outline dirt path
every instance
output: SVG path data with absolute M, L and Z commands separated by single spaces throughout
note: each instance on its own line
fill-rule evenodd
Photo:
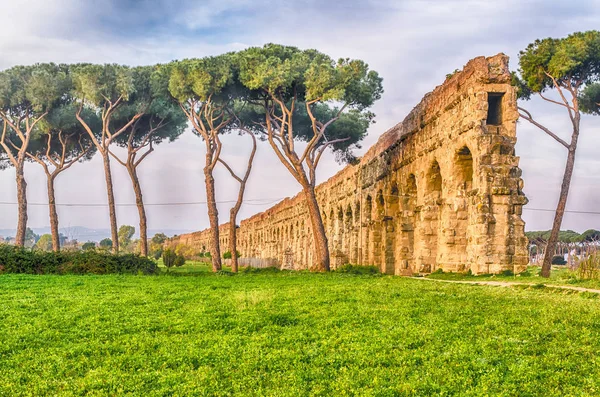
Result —
M 478 281 L 456 280 L 450 280 L 434 279 L 423 277 L 413 277 L 413 279 L 424 280 L 435 282 L 456 283 L 461 284 L 484 285 L 496 286 L 500 287 L 525 286 L 530 286 L 543 285 L 547 288 L 551 288 L 567 290 L 571 290 L 581 292 L 586 292 L 600 294 L 600 289 L 594 289 L 574 286 L 558 285 L 547 284 L 539 283 L 522 283 L 518 282 L 498 281 Z

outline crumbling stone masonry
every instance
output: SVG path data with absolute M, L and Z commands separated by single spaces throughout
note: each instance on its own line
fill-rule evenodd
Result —
M 440 268 L 446 271 L 462 272 L 470 270 L 475 274 L 500 272 L 506 270 L 523 271 L 527 263 L 527 242 L 521 217 L 522 206 L 528 202 L 522 191 L 523 184 L 515 153 L 517 112 L 515 89 L 511 86 L 507 55 L 499 54 L 490 58 L 477 57 L 424 97 L 402 122 L 385 133 L 357 164 L 348 166 L 316 189 L 328 237 L 333 268 L 346 263 L 379 266 L 385 273 L 403 275 L 432 272 Z M 241 257 L 276 259 L 284 267 L 298 269 L 309 268 L 313 262 L 312 239 L 306 209 L 301 194 L 283 201 L 266 211 L 241 222 L 238 234 Z M 187 244 L 199 250 L 208 247 L 208 230 L 172 238 L 170 244 Z M 227 250 L 228 230 L 225 225 L 221 227 L 221 251 Z

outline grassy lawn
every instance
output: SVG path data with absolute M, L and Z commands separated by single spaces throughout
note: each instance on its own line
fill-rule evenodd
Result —
M 30 395 L 243 396 L 368 396 L 427 395 L 586 396 L 600 395 L 600 299 L 597 295 L 541 289 L 515 289 L 424 282 L 405 278 L 302 273 L 211 275 L 202 264 L 191 264 L 167 276 L 53 276 L 1 275 L 0 285 L 0 396 Z
M 539 276 L 540 267 L 534 266 L 530 266 L 525 273 L 518 275 L 482 275 L 476 276 L 458 273 L 432 273 L 426 277 L 435 279 L 456 280 L 483 281 L 504 281 L 553 285 L 568 285 L 596 289 L 600 289 L 600 280 L 581 280 L 578 276 L 577 272 L 570 271 L 564 266 L 553 266 L 551 273 L 551 277 L 547 279 Z

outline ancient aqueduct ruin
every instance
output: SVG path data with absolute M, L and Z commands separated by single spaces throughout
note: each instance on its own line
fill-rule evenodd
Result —
M 525 270 L 527 262 L 527 242 L 521 217 L 522 206 L 528 202 L 522 191 L 523 184 L 515 153 L 517 112 L 515 89 L 511 86 L 507 55 L 499 54 L 490 58 L 479 57 L 470 61 L 466 66 L 424 97 L 403 121 L 382 135 L 356 165 L 350 165 L 316 188 L 328 237 L 333 268 L 346 263 L 379 266 L 384 273 L 402 275 L 432 272 L 441 267 L 444 271 L 471 271 L 475 274 Z M 312 237 L 302 195 L 286 199 L 269 209 L 241 222 L 238 233 L 238 248 L 243 258 L 273 258 L 284 268 L 305 269 L 313 263 Z M 185 244 L 200 251 L 209 245 L 209 229 L 170 239 L 170 245 Z M 228 227 L 224 225 L 220 227 L 222 252 L 228 248 Z

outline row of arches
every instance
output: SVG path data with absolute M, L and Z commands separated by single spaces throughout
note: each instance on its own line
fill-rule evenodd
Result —
M 419 168 L 414 164 L 391 173 L 388 177 L 365 189 L 359 189 L 334 204 L 328 203 L 322 204 L 322 217 L 328 238 L 332 267 L 350 263 L 379 266 L 386 273 L 396 274 L 434 271 L 440 266 L 448 270 L 462 270 L 469 261 L 470 249 L 469 232 L 474 216 L 471 193 L 474 181 L 473 154 L 467 146 L 462 146 L 442 168 L 438 159 L 432 156 L 426 167 Z M 250 230 L 243 227 L 239 234 L 239 246 L 243 256 L 268 258 L 276 258 L 294 268 L 307 268 L 312 261 L 313 249 L 312 235 L 305 209 L 291 206 L 278 213 L 275 221 L 260 220 L 261 228 Z

